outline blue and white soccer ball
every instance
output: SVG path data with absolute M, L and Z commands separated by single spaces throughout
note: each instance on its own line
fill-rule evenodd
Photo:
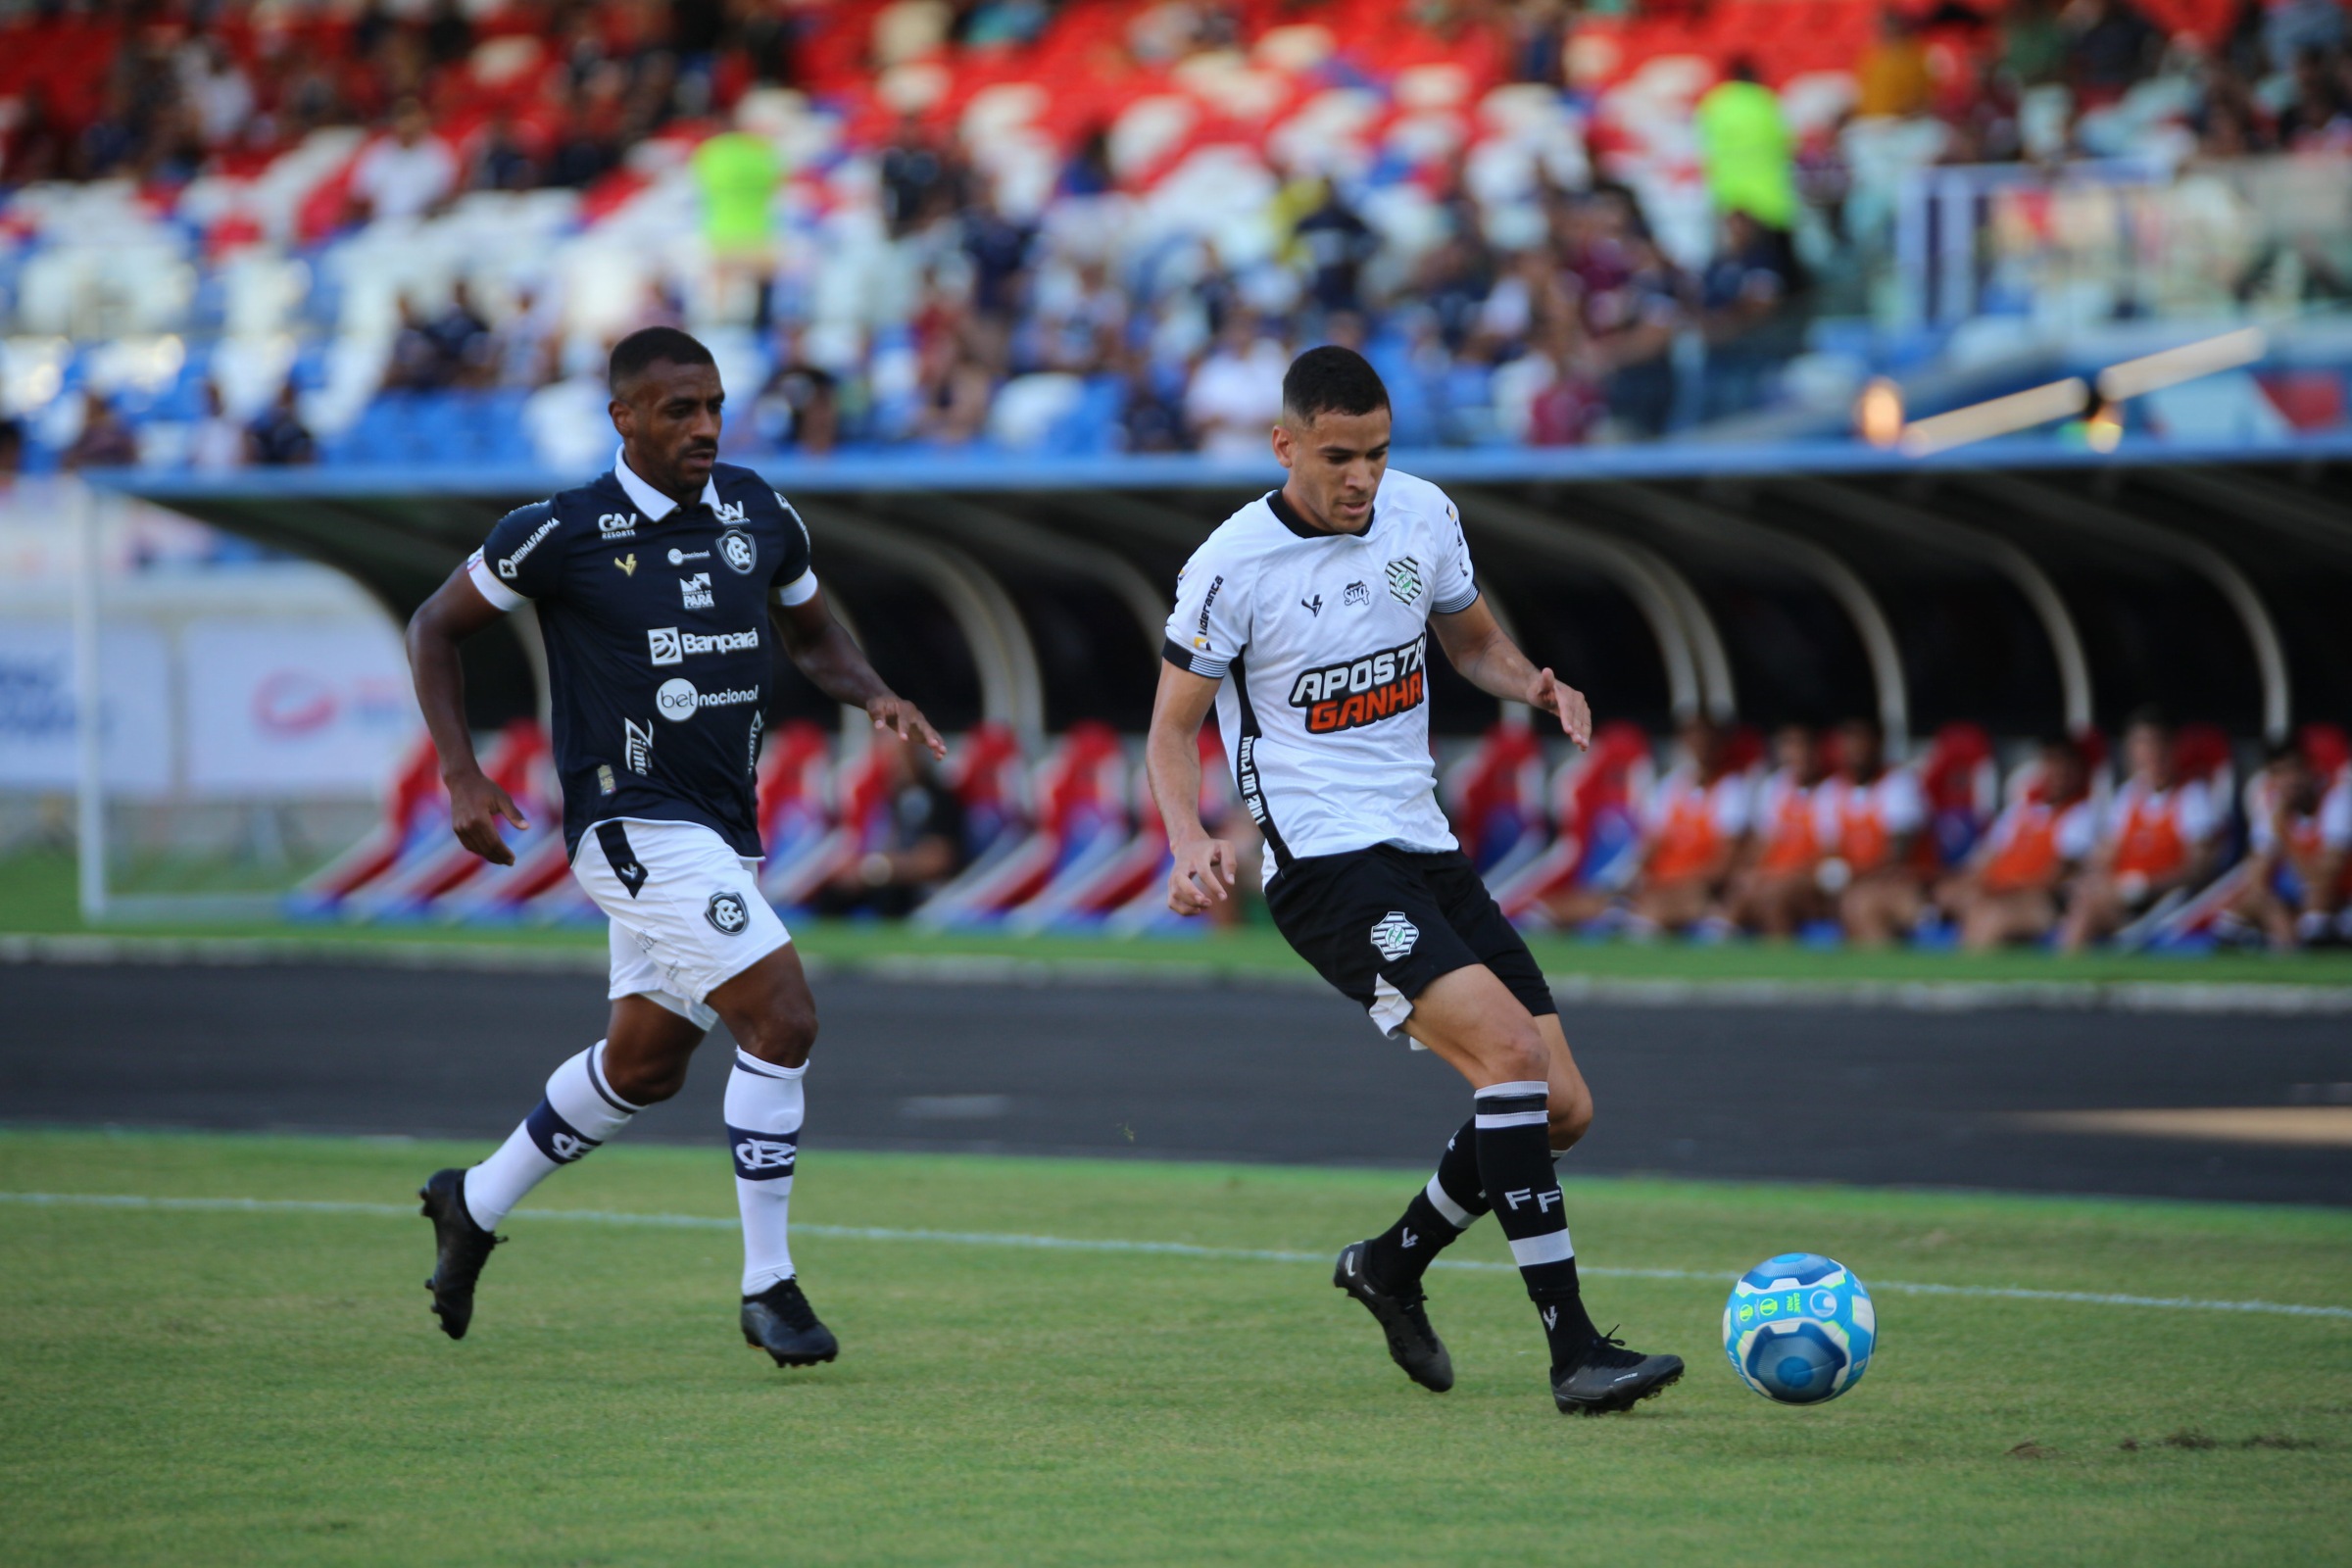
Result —
M 1876 1345 L 1875 1307 L 1862 1282 L 1836 1260 L 1814 1253 L 1786 1253 L 1764 1260 L 1739 1279 L 1726 1304 L 1723 1326 L 1726 1352 L 1738 1376 L 1754 1391 L 1781 1403 L 1802 1404 L 1824 1403 L 1850 1389 L 1866 1372 Z

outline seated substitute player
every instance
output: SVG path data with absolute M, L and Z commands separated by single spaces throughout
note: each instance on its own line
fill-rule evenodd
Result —
M 913 706 L 891 693 L 829 612 L 811 568 L 809 538 L 796 512 L 750 470 L 716 463 L 724 390 L 710 352 L 683 331 L 655 326 L 623 338 L 610 358 L 611 417 L 622 440 L 612 470 L 589 484 L 511 513 L 412 619 L 408 639 L 417 694 L 450 795 L 453 830 L 468 850 L 499 865 L 513 862 L 497 819 L 526 826 L 514 803 L 478 767 L 465 718 L 460 641 L 530 603 L 546 645 L 556 756 L 573 873 L 612 921 L 608 1037 L 558 1066 L 539 1104 L 490 1157 L 469 1169 L 436 1171 L 419 1195 L 438 1237 L 432 1306 L 450 1338 L 464 1338 L 496 1225 L 541 1179 L 619 1134 L 642 1107 L 676 1095 L 706 1030 L 723 1018 L 738 1045 L 723 1105 L 745 1237 L 742 1332 L 782 1366 L 833 1360 L 838 1345 L 803 1296 L 788 1248 L 788 1208 L 804 1108 L 803 1077 L 816 1029 L 813 1002 L 788 933 L 758 890 L 755 782 L 771 672 L 770 636 L 824 694 L 867 711 L 874 725 L 945 754 L 938 736 Z
M 2250 854 L 2243 884 L 2223 914 L 2223 931 L 2258 930 L 2279 951 L 2328 942 L 2335 937 L 2338 910 L 2352 873 L 2352 778 L 2327 778 L 2306 738 L 2302 744 L 2278 748 L 2245 791 Z
M 1776 767 L 1757 792 L 1754 811 L 1755 827 L 1744 861 L 1731 878 L 1725 901 L 1730 918 L 1743 928 L 1772 939 L 1785 940 L 1829 909 L 1816 876 L 1835 838 L 1833 796 L 1822 765 L 1821 747 L 1813 731 L 1801 723 L 1788 723 L 1774 732 L 1773 747 Z
M 1827 787 L 1836 842 L 1835 854 L 1821 866 L 1823 888 L 1838 897 L 1839 915 L 1848 939 L 1858 947 L 1885 948 L 1915 927 L 1926 908 L 1925 891 L 1913 856 L 1915 839 L 1926 818 L 1926 803 L 1914 769 L 1886 765 L 1884 731 L 1875 719 L 1854 716 L 1838 726 L 1839 771 Z
M 1651 792 L 1645 805 L 1642 863 L 1631 887 L 1629 932 L 1646 938 L 1660 930 L 1728 929 L 1718 906 L 1729 878 L 1747 841 L 1751 826 L 1753 787 L 1748 774 L 1731 767 L 1726 735 L 1706 717 L 1694 715 L 1683 721 L 1677 740 L 1684 756 Z
M 2080 745 L 2070 737 L 2052 736 L 2042 743 L 2034 776 L 2024 783 L 1978 846 L 1965 869 L 1936 889 L 1936 900 L 1960 926 L 1960 945 L 1968 952 L 1987 952 L 2013 942 L 2044 939 L 2058 922 L 2058 890 L 2095 846 L 2099 822 L 2098 805 L 2089 795 L 2088 776 Z
M 1432 484 L 1387 468 L 1392 414 L 1378 373 L 1351 350 L 1323 346 L 1290 366 L 1273 452 L 1291 474 L 1284 486 L 1236 512 L 1196 553 L 1180 577 L 1148 744 L 1149 776 L 1171 840 L 1170 907 L 1199 915 L 1233 896 L 1236 851 L 1200 825 L 1198 734 L 1213 704 L 1245 808 L 1264 836 L 1265 897 L 1283 936 L 1334 986 L 1366 1007 L 1378 1028 L 1431 1050 L 1471 1081 L 1476 1113 L 1451 1139 L 1436 1174 L 1389 1232 L 1342 1250 L 1333 1282 L 1372 1311 L 1406 1375 L 1436 1392 L 1452 1386 L 1450 1357 L 1427 1320 L 1420 1282 L 1431 1258 L 1492 1206 L 1496 1211 L 1549 1341 L 1552 1394 L 1562 1412 L 1622 1411 L 1682 1376 L 1680 1358 L 1628 1351 L 1587 1315 L 1553 1162 L 1589 1126 L 1592 1108 L 1538 965 L 1460 851 L 1438 805 L 1429 744 L 1425 655 L 1432 630 L 1456 668 L 1484 690 L 1555 715 L 1576 744 L 1591 740 L 1587 701 L 1525 659 L 1479 597 L 1455 507 Z
M 2073 889 L 2058 932 L 2058 950 L 2072 954 L 2121 929 L 2175 889 L 2191 889 L 2203 880 L 2214 855 L 2214 840 L 2222 822 L 2205 783 L 2178 776 L 2173 731 L 2158 710 L 2141 709 L 2128 721 L 2123 745 L 2130 775 L 2106 810 L 2099 842 Z

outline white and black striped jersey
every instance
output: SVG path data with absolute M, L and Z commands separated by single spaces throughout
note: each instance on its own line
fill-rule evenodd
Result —
M 1424 853 L 1457 847 L 1437 799 L 1427 717 L 1429 615 L 1464 611 L 1479 597 L 1456 508 L 1437 486 L 1391 468 L 1377 493 L 1370 521 L 1359 534 L 1330 534 L 1312 528 L 1276 490 L 1237 511 L 1200 547 L 1181 573 L 1162 657 L 1194 674 L 1218 680 L 1217 716 L 1244 804 L 1264 834 L 1267 878 L 1295 858 L 1343 853 L 1386 843 Z

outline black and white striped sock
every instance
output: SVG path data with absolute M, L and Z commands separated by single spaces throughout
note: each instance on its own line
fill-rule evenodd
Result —
M 1434 1258 L 1490 1208 L 1479 1173 L 1475 1121 L 1467 1121 L 1452 1135 L 1431 1180 L 1411 1200 L 1398 1220 L 1368 1244 L 1366 1265 L 1374 1280 L 1389 1289 L 1407 1289 L 1417 1284 Z
M 1475 1122 L 1480 1174 L 1529 1292 L 1543 1318 L 1555 1368 L 1577 1363 L 1599 1336 L 1583 1307 L 1574 1251 L 1548 1144 L 1547 1085 L 1540 1080 L 1494 1084 L 1477 1091 Z

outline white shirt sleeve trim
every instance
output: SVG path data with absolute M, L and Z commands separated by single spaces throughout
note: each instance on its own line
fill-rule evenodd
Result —
M 484 561 L 481 551 L 477 549 L 466 561 L 466 567 L 469 578 L 485 600 L 502 612 L 512 612 L 528 602 L 528 598 L 518 593 L 497 577 Z
M 793 607 L 806 603 L 814 597 L 820 584 L 811 568 L 790 583 L 776 587 L 771 596 L 774 603 L 786 607 Z

